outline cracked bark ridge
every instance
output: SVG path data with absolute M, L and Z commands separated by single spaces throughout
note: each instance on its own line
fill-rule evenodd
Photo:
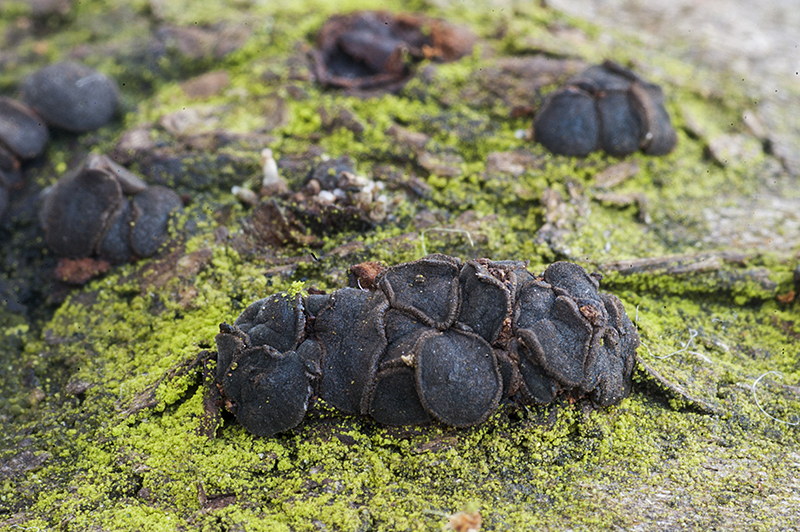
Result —
M 673 150 L 678 139 L 664 105 L 664 96 L 661 88 L 640 78 L 630 71 L 611 61 L 606 61 L 602 64 L 590 67 L 548 97 L 536 115 L 533 122 L 534 139 L 553 153 L 574 156 L 585 156 L 594 151 L 601 149 L 614 156 L 625 156 L 640 150 L 649 155 L 665 155 Z
M 223 323 L 217 336 L 218 362 L 216 381 L 228 408 L 254 434 L 266 436 L 286 431 L 300 423 L 312 397 L 319 397 L 344 413 L 367 415 L 383 425 L 413 425 L 437 421 L 453 427 L 469 427 L 485 421 L 503 401 L 519 404 L 547 404 L 563 393 L 574 399 L 586 397 L 601 407 L 616 404 L 630 393 L 632 369 L 639 336 L 617 297 L 599 291 L 600 275 L 587 273 L 580 265 L 566 262 L 552 263 L 540 277 L 527 272 L 527 262 L 478 259 L 465 262 L 445 255 L 431 255 L 419 260 L 386 268 L 371 264 L 353 271 L 369 270 L 371 288 L 343 288 L 330 294 L 301 296 L 274 295 L 251 304 L 232 326 Z

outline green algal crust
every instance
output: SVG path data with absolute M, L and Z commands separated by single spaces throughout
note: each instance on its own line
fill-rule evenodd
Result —
M 214 165 L 215 153 L 198 152 L 186 165 L 210 169 L 175 184 L 194 199 L 175 238 L 159 257 L 120 267 L 76 290 L 44 320 L 27 320 L 0 303 L 0 360 L 5 376 L 0 386 L 0 528 L 151 530 L 439 530 L 446 515 L 471 506 L 482 512 L 484 530 L 656 528 L 654 515 L 670 529 L 775 529 L 800 526 L 796 502 L 800 439 L 800 382 L 798 303 L 789 300 L 798 249 L 754 252 L 707 240 L 706 212 L 720 204 L 720 190 L 732 201 L 756 193 L 774 173 L 774 159 L 764 154 L 745 164 L 720 165 L 707 158 L 707 139 L 718 134 L 747 134 L 739 118 L 749 104 L 741 89 L 634 41 L 532 4 L 507 10 L 438 8 L 421 1 L 405 7 L 470 25 L 483 40 L 472 55 L 454 64 L 429 65 L 398 94 L 365 99 L 322 90 L 291 67 L 334 8 L 328 2 L 308 0 L 279 5 L 206 2 L 201 13 L 187 3 L 117 2 L 109 0 L 77 3 L 61 27 L 49 35 L 47 53 L 0 75 L 3 92 L 26 74 L 87 40 L 98 46 L 86 61 L 120 80 L 125 114 L 121 122 L 77 143 L 78 150 L 110 151 L 125 129 L 152 124 L 168 113 L 195 106 L 225 110 L 217 126 L 245 136 L 263 127 L 256 112 L 282 100 L 287 116 L 265 132 L 276 158 L 302 155 L 314 144 L 331 157 L 348 154 L 367 177 L 388 166 L 431 187 L 423 198 L 403 194 L 392 219 L 363 234 L 342 233 L 325 236 L 318 250 L 255 247 L 241 229 L 250 211 L 230 195 L 230 182 L 258 187 L 260 148 L 230 147 L 243 166 Z M 597 411 L 581 403 L 501 410 L 483 425 L 462 431 L 435 426 L 389 429 L 356 417 L 343 417 L 319 402 L 296 430 L 270 439 L 254 438 L 209 399 L 214 335 L 251 302 L 272 293 L 343 287 L 350 264 L 373 259 L 392 264 L 420 258 L 424 249 L 464 258 L 530 259 L 532 272 L 557 259 L 574 260 L 605 274 L 603 287 L 621 297 L 643 340 L 634 393 L 617 407 Z M 634 201 L 610 200 L 594 176 L 621 160 L 595 154 L 582 160 L 552 155 L 521 137 L 531 117 L 510 118 L 511 109 L 480 74 L 504 57 L 540 51 L 596 62 L 608 58 L 645 69 L 643 75 L 663 86 L 680 141 L 668 157 L 631 156 L 639 171 L 611 191 Z M 190 59 L 173 50 L 152 70 L 134 54 L 102 54 L 103 47 L 126 47 L 155 17 L 162 23 L 191 26 L 259 20 L 244 46 L 221 59 Z M 212 68 L 228 72 L 230 87 L 206 100 L 186 98 L 178 82 Z M 55 181 L 73 160 L 71 140 L 58 137 L 48 149 L 47 164 L 34 178 L 42 187 Z M 324 129 L 319 109 L 350 111 L 365 127 L 362 132 Z M 422 151 L 454 162 L 458 176 L 439 175 L 419 164 Z M 429 137 L 421 151 L 398 142 L 388 131 L 393 124 Z M 510 172 L 489 163 L 500 151 L 527 155 L 522 170 Z M 680 255 L 648 268 L 626 269 L 625 260 Z M 533 106 L 558 85 L 557 80 L 530 95 Z M 0 22 L 7 29 L 22 7 L 3 12 Z M 177 144 L 180 140 L 156 127 L 152 135 Z M 707 135 L 687 134 L 689 116 Z M 554 210 L 541 201 L 545 194 L 561 199 Z M 336 6 L 337 10 L 365 7 L 361 1 Z M 373 7 L 401 8 L 401 3 L 372 2 Z M 301 178 L 290 174 L 290 188 L 299 187 Z M 25 41 L 19 51 L 35 50 L 35 43 Z M 112 31 L 120 17 L 130 22 Z

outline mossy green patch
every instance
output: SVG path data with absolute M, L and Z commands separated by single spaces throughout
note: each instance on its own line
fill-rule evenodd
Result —
M 254 438 L 226 415 L 212 440 L 201 434 L 204 386 L 199 366 L 177 377 L 168 376 L 208 344 L 219 322 L 232 319 L 255 295 L 259 267 L 245 262 L 235 253 L 218 247 L 208 266 L 191 283 L 199 292 L 189 309 L 143 285 L 108 278 L 93 283 L 58 311 L 49 325 L 50 337 L 69 339 L 58 347 L 59 357 L 75 357 L 80 368 L 73 376 L 94 383 L 80 403 L 52 389 L 32 427 L 51 427 L 34 445 L 52 455 L 37 471 L 11 477 L 1 488 L 7 506 L 14 493 L 29 493 L 25 526 L 68 521 L 75 530 L 95 524 L 115 529 L 239 526 L 249 529 L 427 530 L 442 525 L 442 516 L 476 502 L 488 529 L 547 527 L 555 520 L 579 528 L 631 527 L 648 523 L 654 507 L 669 520 L 691 520 L 695 526 L 779 526 L 785 518 L 785 485 L 792 482 L 793 468 L 785 466 L 800 438 L 797 428 L 777 421 L 794 422 L 800 401 L 785 385 L 800 378 L 794 339 L 800 332 L 795 313 L 761 293 L 761 298 L 743 305 L 711 284 L 676 295 L 657 291 L 658 275 L 645 291 L 635 280 L 610 277 L 639 327 L 645 346 L 640 356 L 689 391 L 719 405 L 718 415 L 696 414 L 678 397 L 656 392 L 644 373 L 633 396 L 615 408 L 599 410 L 564 403 L 520 410 L 503 409 L 482 425 L 466 430 L 431 427 L 384 429 L 366 420 L 320 411 L 291 433 L 268 439 Z M 127 414 L 151 385 L 156 384 L 153 404 Z M 771 377 L 753 391 L 756 377 L 767 371 L 781 371 L 784 380 Z M 45 347 L 34 339 L 25 351 L 33 355 Z M 277 281 L 276 289 L 291 289 L 298 281 Z M 120 274 L 136 279 L 129 265 Z M 759 505 L 758 521 L 747 508 Z M 84 416 L 97 420 L 88 424 L 76 422 Z

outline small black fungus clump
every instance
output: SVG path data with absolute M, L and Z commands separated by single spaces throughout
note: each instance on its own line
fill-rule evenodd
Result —
M 384 11 L 362 11 L 346 15 L 334 15 L 322 27 L 317 36 L 317 48 L 313 54 L 318 80 L 320 84 L 365 91 L 378 89 L 391 91 L 400 89 L 412 74 L 412 64 L 426 58 L 444 61 L 454 61 L 470 53 L 476 39 L 469 30 L 451 25 L 443 21 L 416 14 L 394 14 Z
M 648 155 L 663 155 L 669 153 L 676 146 L 677 138 L 664 105 L 664 96 L 660 87 L 643 80 L 628 70 L 607 60 L 602 65 L 592 66 L 550 95 L 536 115 L 533 123 L 534 139 L 553 153 L 574 156 L 584 156 L 594 151 L 602 149 L 613 156 L 626 156 L 640 149 Z
M 110 121 L 116 109 L 118 101 L 118 88 L 112 79 L 86 66 L 70 62 L 65 62 L 48 66 L 34 73 L 24 80 L 21 88 L 23 100 L 46 120 L 48 124 L 73 132 L 85 132 L 97 129 Z
M 118 91 L 115 82 L 106 76 L 90 68 L 78 64 L 66 62 L 48 66 L 34 73 L 23 82 L 21 90 L 24 103 L 5 97 L 0 97 L 0 218 L 4 214 L 9 198 L 9 191 L 20 186 L 22 181 L 21 160 L 36 158 L 43 153 L 49 137 L 48 129 L 45 123 L 73 132 L 84 132 L 96 129 L 106 124 L 112 117 L 118 103 Z
M 49 137 L 49 132 L 43 121 L 36 113 L 21 102 L 5 97 L 0 97 L 0 216 L 1 218 L 8 204 L 9 191 L 17 187 L 22 182 L 21 160 L 34 158 L 42 154 Z
M 39 215 L 48 247 L 59 257 L 77 259 L 94 256 L 114 264 L 123 263 L 136 256 L 145 257 L 153 255 L 166 238 L 170 217 L 183 209 L 180 198 L 175 192 L 160 186 L 148 187 L 141 179 L 104 156 L 91 155 L 81 167 L 67 174 L 43 193 L 44 199 Z
M 267 437 L 299 425 L 315 395 L 345 413 L 368 415 L 380 423 L 394 426 L 420 424 L 434 420 L 455 427 L 468 427 L 484 421 L 504 400 L 521 404 L 549 404 L 561 393 L 576 398 L 587 396 L 599 406 L 615 405 L 630 393 L 634 356 L 640 340 L 618 297 L 598 292 L 599 275 L 591 275 L 575 263 L 559 262 L 549 266 L 541 278 L 527 272 L 525 262 L 478 259 L 463 263 L 455 257 L 435 255 L 386 269 L 353 267 L 359 288 L 344 288 L 325 295 L 291 296 L 279 293 L 251 304 L 232 325 L 222 324 L 216 339 L 218 350 L 216 381 L 229 409 L 250 432 Z M 359 275 L 370 272 L 362 285 Z
M 28 159 L 36 157 L 43 152 L 49 137 L 49 133 L 42 119 L 28 107 L 20 102 L 6 97 L 0 97 L 0 145 L 6 148 L 21 159 Z

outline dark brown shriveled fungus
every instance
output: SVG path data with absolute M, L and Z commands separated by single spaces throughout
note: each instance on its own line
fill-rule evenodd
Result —
M 629 394 L 638 334 L 617 297 L 598 291 L 600 276 L 589 274 L 578 264 L 555 262 L 540 277 L 527 272 L 527 262 L 480 259 L 463 262 L 451 256 L 431 255 L 417 261 L 386 268 L 354 268 L 355 278 L 367 271 L 372 289 L 344 288 L 327 295 L 294 296 L 279 293 L 251 304 L 232 325 L 222 324 L 216 339 L 218 350 L 216 382 L 228 408 L 245 428 L 256 435 L 268 436 L 291 429 L 301 422 L 314 396 L 346 413 L 368 415 L 381 424 L 398 426 L 420 424 L 435 420 L 453 427 L 469 427 L 485 420 L 505 401 L 521 404 L 547 404 L 563 393 L 573 398 L 587 397 L 601 407 L 616 404 Z
M 451 25 L 441 20 L 417 14 L 395 14 L 385 11 L 362 11 L 344 15 L 334 15 L 326 22 L 317 35 L 317 46 L 312 55 L 315 62 L 317 80 L 320 84 L 361 91 L 381 90 L 386 91 L 399 90 L 411 76 L 413 63 L 426 59 L 445 61 L 454 61 L 470 53 L 476 39 L 469 30 Z

